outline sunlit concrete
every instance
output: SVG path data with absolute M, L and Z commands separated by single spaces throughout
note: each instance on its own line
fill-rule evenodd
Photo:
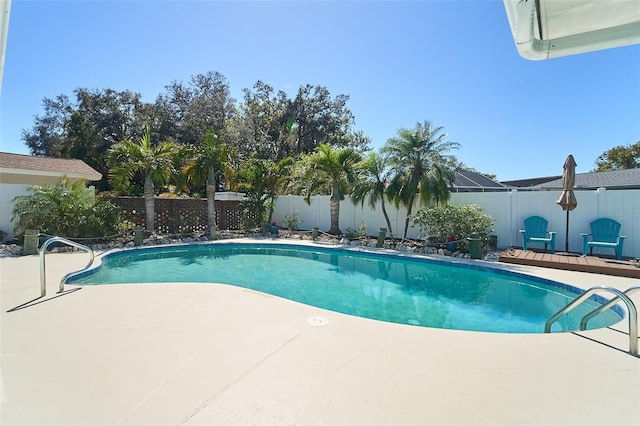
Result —
M 61 276 L 86 264 L 87 253 L 47 254 L 48 295 L 40 299 L 38 256 L 0 259 L 1 299 L 1 424 L 102 424 L 170 424 L 174 425 L 291 424 L 541 425 L 637 425 L 640 421 L 640 359 L 628 354 L 628 335 L 609 329 L 572 333 L 530 335 L 468 332 L 399 325 L 344 315 L 228 285 L 184 284 L 114 285 L 83 287 L 66 286 L 64 294 L 56 294 Z M 633 279 L 511 265 L 503 266 L 583 287 L 610 285 L 623 289 L 639 283 Z M 307 322 L 308 317 L 328 318 L 329 324 L 317 327 Z M 627 332 L 625 321 L 615 327 Z

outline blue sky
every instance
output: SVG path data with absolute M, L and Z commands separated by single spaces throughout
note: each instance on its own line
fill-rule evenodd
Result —
M 42 114 L 42 99 L 64 94 L 72 97 L 74 88 L 129 90 L 141 93 L 143 101 L 150 102 L 173 80 L 186 82 L 193 75 L 217 70 L 228 79 L 234 98 L 240 99 L 242 90 L 261 80 L 293 96 L 301 84 L 325 85 L 332 95 L 346 94 L 356 121 L 355 128 L 364 132 L 378 149 L 401 128 L 411 128 L 425 119 L 444 129 L 450 140 L 462 144 L 455 157 L 479 171 L 496 174 L 500 181 L 561 174 L 566 155 L 573 154 L 578 164 L 577 173 L 591 171 L 598 156 L 610 148 L 640 141 L 640 45 L 631 46 L 536 62 L 525 60 L 517 54 L 502 1 L 261 1 L 49 1 L 12 0 L 1 103 L 0 149 L 6 152 L 29 153 L 21 138 L 22 129 L 31 129 L 34 116 Z

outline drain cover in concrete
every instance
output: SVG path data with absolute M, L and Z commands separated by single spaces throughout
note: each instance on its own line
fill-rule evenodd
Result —
M 306 323 L 312 326 L 324 326 L 328 324 L 329 320 L 326 318 L 318 316 L 314 316 L 316 317 L 311 317 L 307 318 Z

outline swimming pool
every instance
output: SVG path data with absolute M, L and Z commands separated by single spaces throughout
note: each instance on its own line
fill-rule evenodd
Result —
M 543 333 L 546 320 L 583 291 L 561 283 L 491 267 L 479 262 L 455 262 L 419 257 L 342 248 L 284 244 L 231 242 L 206 243 L 126 249 L 105 254 L 99 267 L 68 276 L 66 283 L 80 285 L 195 282 L 228 284 L 251 289 L 302 303 L 346 314 L 396 323 L 439 328 L 509 333 Z M 578 329 L 581 318 L 600 304 L 591 300 L 554 324 L 553 331 Z M 610 310 L 589 322 L 589 328 L 599 328 L 611 325 L 623 319 L 622 311 Z

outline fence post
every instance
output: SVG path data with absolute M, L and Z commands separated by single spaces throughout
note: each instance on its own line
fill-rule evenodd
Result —
M 315 200 L 316 220 L 316 226 L 319 227 L 320 227 L 320 195 L 316 195 Z
M 510 190 L 510 233 L 509 231 L 510 239 L 510 248 L 516 245 L 513 240 L 514 238 L 514 230 L 518 231 L 519 225 L 517 220 L 518 210 L 518 193 L 517 189 Z
M 597 213 L 596 217 L 606 217 L 610 216 L 606 208 L 607 202 L 606 204 L 607 192 L 606 188 L 599 188 L 596 190 L 597 200 Z

